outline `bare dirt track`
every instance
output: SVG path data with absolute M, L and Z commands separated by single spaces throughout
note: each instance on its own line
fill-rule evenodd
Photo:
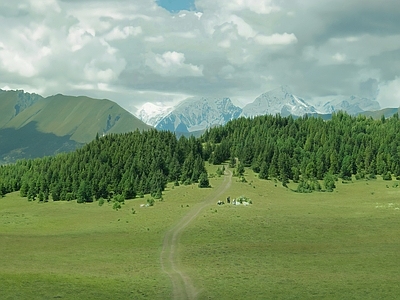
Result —
M 160 257 L 162 269 L 170 278 L 173 290 L 172 293 L 172 299 L 196 299 L 200 292 L 194 285 L 190 277 L 184 272 L 180 266 L 178 257 L 177 256 L 177 250 L 180 237 L 183 231 L 198 215 L 206 206 L 216 202 L 221 195 L 228 190 L 231 184 L 232 173 L 228 170 L 223 182 L 216 190 L 212 191 L 210 195 L 192 209 L 173 227 L 167 232 L 164 238 L 162 251 Z

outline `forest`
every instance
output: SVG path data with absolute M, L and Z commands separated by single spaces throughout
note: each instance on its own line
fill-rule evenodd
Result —
M 199 140 L 192 137 L 177 139 L 173 132 L 150 130 L 141 132 L 137 131 L 124 134 L 112 134 L 102 137 L 96 136 L 95 140 L 74 152 L 55 156 L 31 160 L 20 160 L 15 164 L 0 167 L 0 189 L 2 194 L 20 190 L 20 195 L 31 200 L 47 201 L 51 195 L 53 201 L 77 199 L 77 202 L 91 202 L 100 198 L 109 199 L 116 195 L 121 195 L 125 199 L 131 199 L 144 194 L 149 194 L 159 199 L 168 181 L 187 184 L 200 181 L 199 187 L 208 187 L 208 180 L 204 162 L 202 145 Z
M 167 182 L 173 182 L 177 185 L 199 183 L 199 187 L 209 187 L 208 176 L 205 166 L 206 161 L 217 165 L 228 161 L 230 167 L 235 167 L 235 175 L 242 176 L 246 167 L 250 168 L 257 173 L 260 179 L 277 179 L 286 187 L 289 181 L 298 182 L 297 192 L 310 192 L 314 190 L 333 191 L 337 178 L 350 181 L 354 174 L 356 179 L 373 178 L 380 174 L 385 180 L 400 176 L 400 123 L 398 113 L 389 118 L 375 119 L 363 116 L 351 116 L 342 111 L 333 115 L 331 120 L 326 121 L 316 117 L 305 116 L 298 118 L 267 115 L 250 118 L 240 118 L 229 122 L 225 125 L 209 129 L 199 138 L 177 138 L 173 132 L 153 130 L 120 134 L 112 134 L 101 137 L 97 136 L 93 141 L 75 152 L 31 160 L 21 160 L 14 164 L 0 167 L 0 195 L 19 190 L 21 195 L 31 200 L 47 201 L 50 197 L 55 201 L 76 199 L 80 202 L 91 202 L 100 198 L 109 199 L 116 195 L 122 195 L 126 200 L 149 193 L 156 198 L 161 196 Z
M 230 166 L 234 166 L 237 157 L 241 165 L 237 166 L 239 173 L 243 171 L 243 167 L 250 167 L 258 174 L 260 179 L 277 178 L 285 185 L 291 180 L 299 183 L 297 192 L 306 192 L 322 189 L 318 180 L 324 180 L 325 189 L 331 192 L 335 185 L 335 180 L 339 177 L 349 181 L 354 174 L 357 179 L 367 178 L 375 178 L 378 174 L 387 180 L 392 180 L 392 175 L 400 177 L 400 123 L 398 114 L 394 114 L 391 118 L 382 117 L 378 120 L 361 115 L 355 117 L 343 112 L 339 112 L 332 115 L 332 119 L 327 121 L 318 118 L 305 116 L 301 118 L 275 116 L 269 115 L 252 118 L 242 118 L 231 121 L 226 125 L 210 129 L 202 136 L 202 141 L 205 145 L 203 156 L 212 163 L 218 164 L 229 159 Z

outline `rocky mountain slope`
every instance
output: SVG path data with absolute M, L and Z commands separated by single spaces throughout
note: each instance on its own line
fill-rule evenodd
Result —
M 182 133 L 200 131 L 216 125 L 222 125 L 230 120 L 238 118 L 242 111 L 242 109 L 234 105 L 229 98 L 206 98 L 202 97 L 200 98 L 189 98 L 180 103 L 177 107 L 163 118 L 161 120 L 156 126 L 157 129 L 164 130 L 168 130 Z
M 273 114 L 271 115 L 280 114 L 283 116 L 293 115 L 296 116 L 302 116 L 305 114 L 311 114 L 318 113 L 314 106 L 310 105 L 303 99 L 292 94 L 290 90 L 287 86 L 282 86 L 278 88 L 265 93 L 256 98 L 254 101 L 246 105 L 243 109 L 241 116 L 246 117 L 251 117 L 260 115 Z

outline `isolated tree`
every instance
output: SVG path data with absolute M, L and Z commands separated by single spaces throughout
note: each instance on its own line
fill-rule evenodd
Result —
M 206 188 L 210 187 L 210 185 L 207 173 L 205 172 L 204 172 L 200 175 L 199 182 L 199 188 Z

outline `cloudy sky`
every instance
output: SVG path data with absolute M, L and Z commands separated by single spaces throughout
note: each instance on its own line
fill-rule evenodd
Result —
M 173 104 L 190 96 L 227 96 L 242 104 L 249 102 L 262 93 L 282 85 L 288 85 L 295 94 L 306 99 L 328 100 L 341 95 L 356 95 L 378 99 L 382 107 L 400 106 L 400 0 L 155 0 L 0 0 L 0 89 L 22 89 L 46 96 L 58 93 L 111 99 L 131 111 L 145 102 Z

